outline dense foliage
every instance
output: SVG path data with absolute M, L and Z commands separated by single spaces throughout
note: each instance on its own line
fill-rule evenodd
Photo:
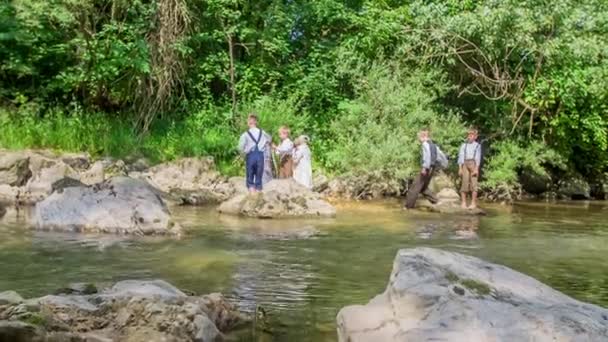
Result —
M 411 176 L 419 157 L 414 134 L 421 126 L 431 126 L 436 140 L 453 158 L 467 125 L 479 126 L 486 147 L 486 189 L 516 189 L 518 175 L 525 168 L 541 173 L 559 169 L 593 178 L 608 170 L 608 3 L 602 0 L 451 0 L 447 1 L 295 0 L 47 0 L 1 0 L 0 7 L 0 145 L 13 148 L 48 147 L 124 157 L 142 154 L 158 161 L 186 155 L 212 154 L 224 165 L 239 166 L 234 145 L 247 111 L 258 111 L 264 127 L 273 131 L 281 124 L 290 124 L 296 133 L 311 134 L 318 167 L 330 173 L 378 173 L 393 180 Z

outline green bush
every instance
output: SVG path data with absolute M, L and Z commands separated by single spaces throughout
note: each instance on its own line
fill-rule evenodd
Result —
M 481 188 L 488 193 L 490 198 L 512 200 L 515 194 L 519 193 L 521 189 L 518 176 L 523 169 L 527 169 L 539 175 L 547 175 L 547 167 L 550 166 L 557 168 L 565 168 L 563 157 L 540 141 L 527 141 L 521 142 L 509 140 L 503 140 L 495 143 L 492 147 L 491 156 L 487 161 L 483 170 L 484 178 L 481 184 Z
M 309 117 L 307 113 L 302 113 L 298 111 L 298 103 L 296 99 L 292 97 L 284 99 L 280 99 L 272 96 L 262 96 L 252 102 L 243 104 L 239 109 L 239 121 L 237 125 L 241 131 L 246 130 L 246 120 L 249 113 L 256 113 L 259 118 L 259 126 L 273 136 L 273 140 L 277 141 L 278 137 L 278 128 L 284 125 L 290 126 L 293 138 L 301 134 L 306 134 L 311 135 Z
M 430 128 L 434 139 L 448 155 L 454 156 L 462 139 L 465 128 L 458 115 L 443 109 L 436 101 L 447 89 L 443 74 L 430 70 L 407 72 L 392 64 L 381 64 L 373 66 L 362 80 L 357 89 L 357 96 L 354 100 L 341 102 L 339 117 L 332 123 L 331 132 L 334 138 L 333 147 L 328 153 L 326 167 L 336 173 L 344 173 L 356 175 L 373 174 L 389 181 L 411 177 L 420 168 L 420 146 L 417 140 L 417 132 L 424 127 Z

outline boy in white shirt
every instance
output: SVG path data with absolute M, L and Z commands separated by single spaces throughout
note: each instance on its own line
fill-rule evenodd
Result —
M 264 170 L 264 152 L 267 147 L 268 142 L 266 133 L 257 127 L 258 117 L 254 114 L 250 114 L 247 121 L 249 129 L 241 135 L 239 142 L 239 149 L 241 153 L 245 155 L 246 161 L 246 185 L 250 192 L 254 193 L 262 190 L 262 181 Z
M 462 182 L 461 187 L 461 207 L 464 209 L 476 209 L 477 205 L 478 178 L 481 159 L 481 145 L 476 141 L 478 137 L 478 132 L 475 128 L 468 129 L 467 140 L 460 148 L 458 160 L 459 168 L 459 174 L 461 177 Z M 471 192 L 471 205 L 467 208 L 467 193 Z

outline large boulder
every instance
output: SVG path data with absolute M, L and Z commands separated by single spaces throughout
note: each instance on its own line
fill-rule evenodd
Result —
M 0 305 L 0 341 L 132 341 L 136 342 L 159 341 L 183 341 L 212 342 L 222 338 L 224 334 L 248 321 L 248 317 L 241 314 L 220 293 L 201 296 L 187 295 L 172 285 L 162 280 L 126 280 L 90 294 L 52 295 L 27 300 L 22 303 L 13 303 L 6 305 Z
M 38 229 L 51 230 L 145 235 L 156 234 L 167 234 L 174 235 L 179 234 L 180 228 L 172 219 L 169 211 L 164 202 L 150 186 L 143 181 L 125 177 L 116 177 L 92 186 L 72 186 L 63 188 L 35 205 L 35 213 L 36 225 Z
M 524 191 L 530 194 L 535 195 L 539 195 L 545 193 L 551 189 L 552 183 L 552 179 L 548 173 L 539 173 L 533 170 L 526 168 L 521 173 L 519 176 L 519 181 Z
M 490 263 L 470 256 L 428 248 L 401 249 L 395 259 L 388 286 L 383 294 L 377 296 L 366 305 L 349 306 L 342 309 L 337 316 L 339 342 L 440 341 L 463 342 L 474 341 L 527 341 L 548 342 L 563 341 L 606 341 L 608 337 L 608 310 L 594 305 L 581 302 L 565 295 L 532 278 L 503 266 Z
M 279 179 L 273 180 L 266 184 L 263 191 L 253 194 L 245 193 L 237 195 L 231 199 L 221 204 L 218 210 L 220 213 L 245 216 L 249 217 L 266 218 L 309 217 L 330 217 L 335 216 L 336 211 L 334 207 L 320 197 L 321 196 L 300 185 L 292 179 Z
M 604 173 L 594 179 L 591 185 L 590 191 L 590 195 L 594 198 L 600 200 L 604 200 L 608 199 L 608 173 Z
M 590 194 L 591 188 L 589 184 L 582 176 L 578 175 L 572 175 L 574 176 L 567 177 L 559 181 L 557 193 L 560 198 L 567 199 L 579 200 L 582 199 L 590 199 Z
M 214 160 L 210 157 L 203 158 L 199 157 L 196 158 L 185 158 L 170 162 L 160 164 L 150 168 L 139 176 L 156 188 L 169 195 L 169 198 L 183 204 L 196 205 L 201 205 L 213 203 L 219 203 L 226 200 L 234 194 L 235 190 L 219 173 L 215 168 Z

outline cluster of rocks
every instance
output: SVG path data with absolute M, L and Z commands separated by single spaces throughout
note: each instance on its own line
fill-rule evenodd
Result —
M 291 179 L 279 179 L 273 180 L 266 184 L 263 191 L 255 194 L 241 193 L 229 200 L 221 204 L 218 209 L 220 213 L 259 218 L 277 218 L 300 217 L 331 217 L 335 216 L 336 212 L 335 208 L 327 202 L 318 194 L 307 189 Z
M 318 194 L 301 187 L 291 180 L 276 180 L 267 185 L 263 192 L 255 195 L 248 194 L 243 177 L 228 178 L 221 175 L 216 169 L 212 158 L 185 158 L 149 167 L 145 161 L 140 159 L 128 164 L 120 160 L 102 160 L 94 161 L 86 154 L 57 154 L 47 151 L 0 151 L 0 202 L 19 205 L 35 205 L 33 225 L 38 229 L 47 230 L 144 235 L 156 234 L 167 235 L 180 235 L 180 227 L 172 218 L 166 203 L 178 205 L 205 205 L 222 203 L 220 213 L 269 218 L 328 216 L 335 216 L 335 209 Z M 0 205 L 0 217 L 5 209 Z
M 401 249 L 397 254 L 388 285 L 384 293 L 377 296 L 366 305 L 356 305 L 343 308 L 337 316 L 337 328 L 340 342 L 409 341 L 548 341 L 606 341 L 608 337 L 608 310 L 595 305 L 584 303 L 567 296 L 534 279 L 503 266 L 490 263 L 470 256 L 429 248 Z
M 0 292 L 0 341 L 71 341 L 94 342 L 121 341 L 141 342 L 154 341 L 188 341 L 205 342 L 218 341 L 226 332 L 234 330 L 248 322 L 249 318 L 239 312 L 219 293 L 200 296 L 186 294 L 165 281 L 159 280 L 126 280 L 101 289 L 92 284 L 75 284 L 56 294 L 25 300 L 14 291 Z
M 593 178 L 589 181 L 579 174 L 570 174 L 562 175 L 559 179 L 555 180 L 548 174 L 540 174 L 528 169 L 522 171 L 519 177 L 519 181 L 522 186 L 522 190 L 526 193 L 530 195 L 542 198 L 576 200 L 585 200 L 594 199 L 603 200 L 608 199 L 608 174 L 602 174 Z

